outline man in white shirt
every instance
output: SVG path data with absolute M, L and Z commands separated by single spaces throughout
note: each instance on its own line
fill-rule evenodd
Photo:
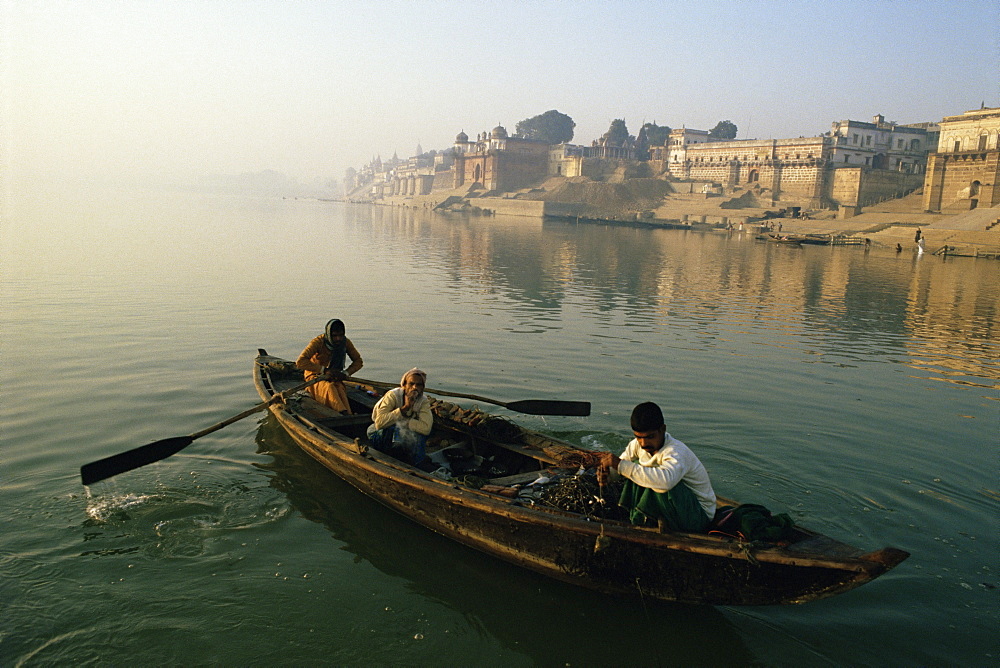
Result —
M 654 402 L 646 402 L 636 406 L 632 413 L 631 426 L 635 437 L 628 445 L 620 457 L 608 452 L 603 460 L 606 466 L 615 469 L 627 479 L 619 503 L 629 511 L 633 524 L 642 524 L 649 520 L 655 520 L 663 531 L 705 532 L 716 510 L 716 497 L 705 468 L 695 454 L 683 443 L 667 434 L 661 409 Z
M 369 426 L 368 433 L 369 440 L 376 449 L 397 456 L 414 465 L 420 465 L 425 459 L 426 440 L 433 427 L 433 417 L 429 399 L 424 394 L 427 374 L 415 368 L 406 372 L 401 379 L 400 387 L 389 391 L 374 406 L 372 417 L 374 423 Z

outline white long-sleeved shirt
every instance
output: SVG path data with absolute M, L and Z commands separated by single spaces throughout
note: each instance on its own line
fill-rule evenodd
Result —
M 665 437 L 664 445 L 655 453 L 651 455 L 640 447 L 637 439 L 632 440 L 621 455 L 618 470 L 620 474 L 639 485 L 661 493 L 670 490 L 679 483 L 687 485 L 695 495 L 703 509 L 709 517 L 713 517 L 716 510 L 716 496 L 710 482 L 706 469 L 690 448 L 667 433 Z
M 388 426 L 397 425 L 404 429 L 408 429 L 425 436 L 430 434 L 433 426 L 433 415 L 430 407 L 430 403 L 426 395 L 422 396 L 415 406 L 411 416 L 404 416 L 401 410 L 404 403 L 403 388 L 396 388 L 387 392 L 375 405 L 372 416 L 375 429 L 382 429 Z

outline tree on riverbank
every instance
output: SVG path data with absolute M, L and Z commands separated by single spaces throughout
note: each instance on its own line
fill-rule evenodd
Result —
M 719 140 L 732 140 L 736 138 L 737 134 L 737 126 L 729 120 L 725 120 L 719 122 L 713 129 L 709 131 L 709 137 Z
M 607 146 L 623 146 L 630 138 L 630 136 L 624 119 L 614 119 L 610 125 L 608 130 L 602 137 Z
M 575 123 L 571 117 L 556 110 L 550 110 L 539 115 L 518 122 L 515 129 L 515 136 L 519 138 L 543 141 L 549 144 L 557 144 L 570 141 L 574 135 Z
M 643 124 L 649 146 L 665 146 L 671 130 L 670 126 L 659 126 L 655 122 Z

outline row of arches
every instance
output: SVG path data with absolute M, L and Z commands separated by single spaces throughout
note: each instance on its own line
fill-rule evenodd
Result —
M 953 152 L 994 150 L 1000 148 L 1000 130 L 992 133 L 986 132 L 982 132 L 978 134 L 971 134 L 960 136 L 952 136 L 948 138 L 942 147 L 946 150 Z

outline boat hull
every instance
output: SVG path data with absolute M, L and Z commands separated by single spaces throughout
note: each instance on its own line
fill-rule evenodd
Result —
M 578 514 L 523 505 L 517 501 L 437 478 L 364 446 L 363 438 L 325 428 L 292 405 L 271 405 L 271 412 L 302 450 L 366 495 L 422 525 L 467 546 L 556 579 L 608 593 L 648 597 L 668 601 L 720 605 L 760 605 L 800 603 L 837 594 L 870 581 L 906 557 L 906 553 L 892 550 L 863 555 L 858 550 L 811 532 L 803 538 L 803 548 L 813 540 L 828 541 L 850 557 L 776 547 L 752 547 L 744 543 L 709 535 L 668 534 L 615 521 L 591 521 Z M 265 374 L 254 374 L 263 399 L 274 393 Z

